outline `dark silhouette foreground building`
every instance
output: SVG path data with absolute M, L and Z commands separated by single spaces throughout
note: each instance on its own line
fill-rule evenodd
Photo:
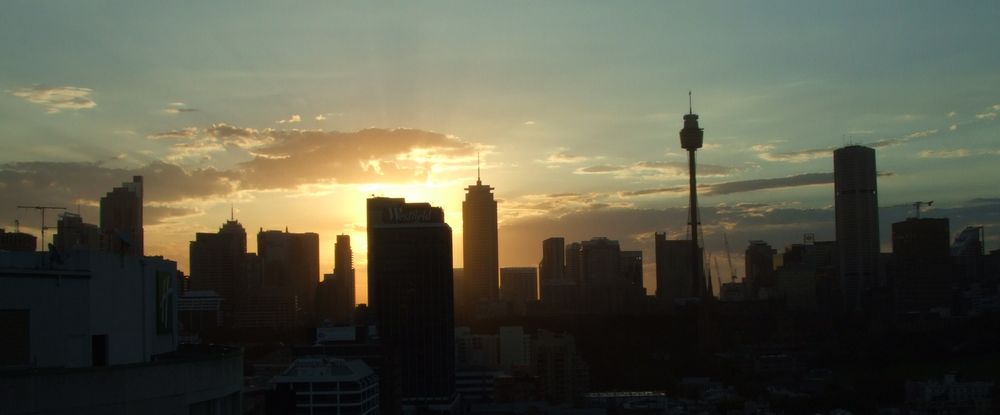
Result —
M 377 327 L 386 351 L 399 366 L 402 401 L 405 406 L 441 411 L 450 411 L 456 406 L 455 375 L 452 246 L 451 228 L 445 223 L 443 210 L 426 203 L 406 203 L 404 199 L 378 197 L 367 200 L 369 288 L 370 311 L 374 314 Z
M 104 248 L 106 251 L 125 255 L 144 256 L 143 204 L 143 176 L 134 176 L 132 182 L 124 182 L 121 187 L 116 187 L 100 199 L 100 226 Z
M 838 251 L 839 293 L 843 311 L 851 312 L 862 310 L 867 297 L 879 283 L 878 279 L 880 242 L 877 191 L 877 175 L 874 149 L 858 145 L 852 145 L 835 150 L 833 155 L 836 227 L 836 238 Z

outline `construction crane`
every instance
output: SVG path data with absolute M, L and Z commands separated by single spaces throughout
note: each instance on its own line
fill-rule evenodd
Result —
M 729 246 L 727 234 L 723 231 L 725 249 L 728 263 L 729 271 L 731 275 L 732 282 L 737 282 L 737 277 L 734 270 L 731 258 L 730 248 Z
M 920 209 L 922 205 L 926 205 L 928 207 L 933 206 L 931 205 L 935 202 L 931 201 L 926 202 L 920 201 L 918 201 L 911 204 L 914 206 L 915 212 L 915 218 L 918 219 L 920 218 Z
M 719 288 L 720 296 L 721 298 L 722 288 L 721 277 L 721 273 L 719 269 L 717 258 L 712 258 L 715 267 L 716 273 L 715 274 L 717 284 Z
M 23 206 L 19 205 L 17 208 L 22 209 L 32 209 L 39 210 L 41 215 L 41 246 L 43 251 L 45 248 L 45 233 L 46 229 L 52 229 L 52 227 L 47 227 L 45 224 L 45 210 L 66 210 L 66 207 L 44 206 Z

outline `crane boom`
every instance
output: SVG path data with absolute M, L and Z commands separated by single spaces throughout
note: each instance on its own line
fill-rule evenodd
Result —
M 724 242 L 729 269 L 730 275 L 731 273 L 732 282 L 736 282 L 737 278 L 734 270 L 731 258 L 730 248 L 729 246 L 727 234 L 723 230 Z

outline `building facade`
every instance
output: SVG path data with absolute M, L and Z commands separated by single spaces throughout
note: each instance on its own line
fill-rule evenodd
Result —
M 477 179 L 476 185 L 467 187 L 465 198 L 462 204 L 463 214 L 463 258 L 464 276 L 471 285 L 474 303 L 487 304 L 494 303 L 499 299 L 498 276 L 499 265 L 498 256 L 498 234 L 497 203 L 491 191 L 495 189 L 488 185 L 483 185 L 481 181 Z
M 857 311 L 862 309 L 866 298 L 879 283 L 879 257 L 880 247 L 875 150 L 871 148 L 857 145 L 852 145 L 834 150 L 834 175 L 836 230 L 836 238 L 838 250 L 839 294 L 843 311 Z

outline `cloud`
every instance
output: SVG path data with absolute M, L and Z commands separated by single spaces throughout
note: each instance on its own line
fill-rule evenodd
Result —
M 47 112 L 51 114 L 57 113 L 63 110 L 73 110 L 90 109 L 96 107 L 96 103 L 90 96 L 93 89 L 67 86 L 59 87 L 52 87 L 36 85 L 35 86 L 18 88 L 12 94 L 33 103 L 47 107 Z
M 561 149 L 556 152 L 550 154 L 543 160 L 539 161 L 543 163 L 556 164 L 568 164 L 581 163 L 590 159 L 589 158 L 568 152 L 566 149 Z
M 988 112 L 986 113 L 976 114 L 976 119 L 983 120 L 992 120 L 996 118 L 997 114 L 996 112 Z
M 254 159 L 238 165 L 246 188 L 289 188 L 311 183 L 412 182 L 424 181 L 435 168 L 448 163 L 467 163 L 475 156 L 477 148 L 474 144 L 450 135 L 413 129 L 387 129 L 371 128 L 355 132 L 313 131 L 296 130 L 243 132 L 259 139 L 267 139 L 267 143 L 253 149 Z
M 779 189 L 804 186 L 829 184 L 833 184 L 833 173 L 805 173 L 796 175 L 784 177 L 736 181 L 699 185 L 699 192 L 703 195 L 725 195 L 753 191 L 773 189 Z M 618 196 L 627 197 L 641 196 L 665 193 L 685 193 L 689 190 L 688 186 L 675 186 L 669 187 L 618 192 Z M 890 172 L 878 172 L 879 177 L 884 177 L 894 175 Z
M 948 119 L 949 118 L 952 118 L 956 116 L 958 113 L 954 111 L 952 111 L 947 114 Z
M 281 120 L 275 121 L 279 124 L 292 123 L 298 123 L 302 121 L 302 119 L 301 115 L 295 114 L 288 119 Z
M 317 114 L 314 119 L 317 121 L 321 121 L 326 120 L 327 117 L 323 114 Z
M 191 139 L 197 137 L 198 130 L 195 126 L 186 128 L 156 133 L 148 135 L 147 138 L 157 140 L 165 139 L 169 140 L 186 139 Z
M 756 145 L 751 148 L 758 153 L 758 157 L 764 160 L 797 163 L 799 163 L 832 156 L 833 148 L 810 149 L 786 152 L 770 152 L 775 147 L 772 145 Z
M 600 174 L 617 172 L 621 171 L 626 168 L 622 166 L 608 165 L 596 165 L 594 166 L 590 166 L 577 169 L 574 173 L 577 174 Z
M 523 122 L 523 125 L 528 126 L 532 126 L 536 125 L 536 122 L 531 120 L 530 120 Z
M 970 151 L 966 149 L 957 149 L 955 150 L 942 150 L 938 151 L 932 150 L 925 150 L 920 152 L 918 156 L 921 158 L 934 158 L 945 159 L 962 158 L 967 157 L 971 155 Z
M 720 183 L 709 185 L 705 195 L 722 195 L 752 191 L 770 189 L 775 189 L 833 183 L 833 173 L 806 173 L 786 177 L 737 181 Z
M 831 147 L 780 152 L 773 152 L 775 146 L 772 144 L 759 144 L 750 148 L 757 153 L 759 158 L 769 161 L 775 161 L 795 163 L 800 163 L 816 159 L 831 157 L 835 148 Z M 916 139 L 928 137 L 938 133 L 939 129 L 930 129 L 912 132 L 903 136 L 880 139 L 870 143 L 865 144 L 873 148 L 885 148 L 900 145 Z
M 673 161 L 644 161 L 635 164 L 633 168 L 641 170 L 645 169 L 658 171 L 664 174 L 679 176 L 687 176 L 689 168 L 687 162 Z M 733 167 L 698 163 L 697 168 L 699 176 L 726 176 L 738 171 Z
M 170 107 L 172 108 L 167 108 L 163 110 L 165 112 L 171 114 L 176 114 L 193 112 L 197 112 L 200 110 L 193 108 L 174 108 Z
M 877 148 L 882 148 L 894 146 L 906 143 L 915 139 L 928 137 L 938 133 L 939 129 L 927 129 L 929 130 L 916 131 L 905 135 L 901 137 L 888 138 L 879 140 L 869 144 L 870 147 Z
M 951 131 L 955 131 L 959 128 L 958 125 L 959 124 L 953 124 L 949 126 L 949 130 Z

